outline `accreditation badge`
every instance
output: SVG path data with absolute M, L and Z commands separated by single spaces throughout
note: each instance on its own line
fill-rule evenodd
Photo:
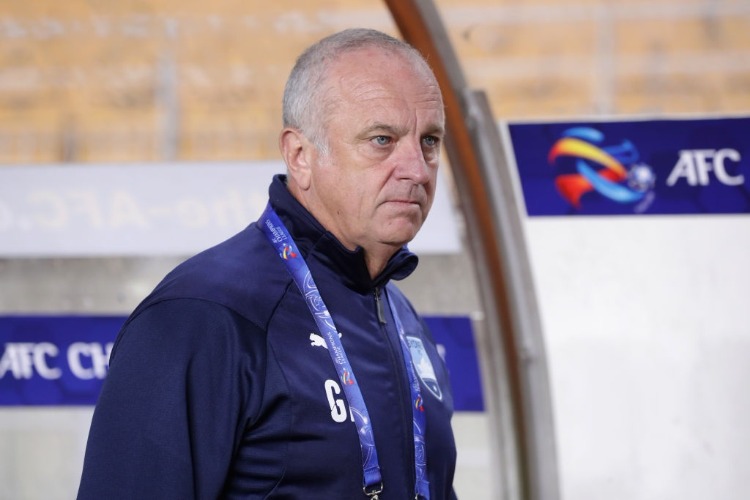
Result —
M 407 336 L 407 342 L 415 369 L 422 382 L 436 398 L 442 401 L 442 392 L 437 379 L 433 365 L 421 339 L 417 337 Z

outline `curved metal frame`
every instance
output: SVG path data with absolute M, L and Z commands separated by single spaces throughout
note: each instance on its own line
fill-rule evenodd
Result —
M 444 96 L 447 134 L 445 146 L 466 220 L 469 244 L 476 262 L 477 277 L 485 313 L 488 351 L 484 360 L 484 372 L 489 411 L 495 417 L 493 422 L 497 440 L 494 449 L 500 468 L 499 488 L 505 499 L 554 500 L 559 498 L 556 451 L 551 398 L 542 334 L 532 277 L 510 171 L 507 167 L 498 129 L 484 94 L 469 89 L 436 8 L 430 0 L 385 0 L 404 39 L 421 51 L 433 68 Z

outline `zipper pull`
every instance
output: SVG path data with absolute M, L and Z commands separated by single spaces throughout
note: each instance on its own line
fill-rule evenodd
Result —
M 381 325 L 385 325 L 386 321 L 383 308 L 383 304 L 380 295 L 380 288 L 376 287 L 374 291 L 375 300 L 378 320 Z

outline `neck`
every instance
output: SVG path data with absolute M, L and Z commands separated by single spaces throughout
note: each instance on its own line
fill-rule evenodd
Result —
M 384 270 L 388 262 L 399 249 L 392 246 L 383 245 L 376 249 L 365 249 L 365 263 L 371 278 L 374 279 Z
M 385 268 L 388 262 L 398 251 L 401 247 L 385 244 L 378 244 L 371 248 L 364 248 L 365 263 L 369 274 L 372 279 L 378 276 Z M 325 219 L 321 217 L 310 203 L 303 190 L 294 182 L 292 178 L 287 177 L 287 187 L 294 198 L 324 227 L 330 231 L 330 226 Z M 335 231 L 331 231 L 341 244 L 352 251 L 356 249 L 356 245 L 346 242 Z

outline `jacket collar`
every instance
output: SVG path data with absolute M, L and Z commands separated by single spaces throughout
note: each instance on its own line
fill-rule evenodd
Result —
M 418 257 L 404 246 L 391 258 L 382 273 L 373 280 L 369 275 L 365 262 L 363 249 L 359 247 L 353 251 L 348 250 L 309 213 L 291 194 L 286 186 L 286 176 L 279 174 L 274 177 L 269 189 L 269 198 L 271 205 L 286 226 L 300 251 L 306 260 L 315 259 L 339 275 L 347 286 L 361 292 L 365 292 L 384 285 L 391 279 L 400 280 L 410 275 L 418 265 Z

